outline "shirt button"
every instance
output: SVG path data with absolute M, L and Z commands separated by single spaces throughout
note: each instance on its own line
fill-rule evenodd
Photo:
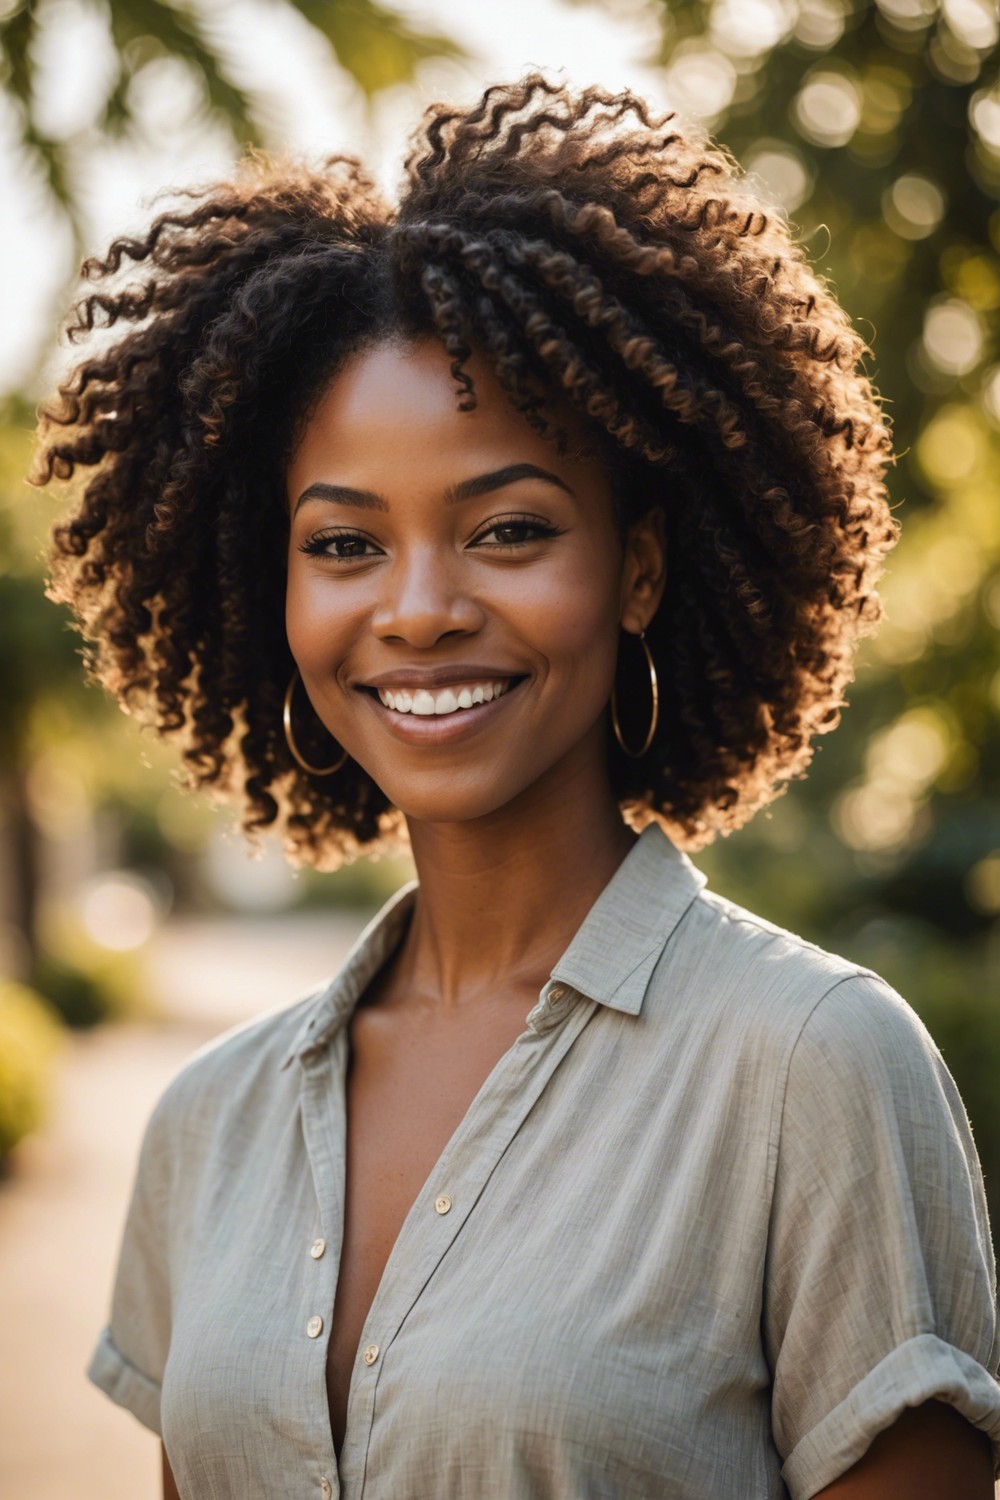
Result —
M 316 1338 L 322 1333 L 324 1325 L 323 1318 L 318 1315 L 313 1315 L 308 1321 L 306 1328 L 307 1333 L 310 1338 Z
M 558 1004 L 565 996 L 567 992 L 564 986 L 556 985 L 549 991 L 549 999 L 551 1003 Z
M 366 1365 L 372 1365 L 378 1357 L 380 1351 L 378 1345 L 373 1344 L 366 1347 L 363 1353 L 363 1359 Z
M 310 1248 L 310 1254 L 314 1260 L 322 1257 L 325 1252 L 326 1246 L 326 1242 L 324 1238 L 320 1237 L 315 1240 Z
M 326 1476 L 323 1476 L 320 1483 L 323 1500 L 331 1500 L 332 1492 L 332 1485 Z
M 440 1216 L 448 1213 L 452 1205 L 452 1201 L 450 1197 L 446 1195 L 440 1195 L 435 1202 L 435 1210 Z

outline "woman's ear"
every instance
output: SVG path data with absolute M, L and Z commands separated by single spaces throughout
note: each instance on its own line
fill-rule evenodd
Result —
M 663 511 L 656 507 L 645 514 L 629 528 L 625 544 L 622 578 L 620 620 L 622 628 L 634 634 L 639 634 L 647 628 L 660 604 L 665 587 L 667 554 L 665 521 Z

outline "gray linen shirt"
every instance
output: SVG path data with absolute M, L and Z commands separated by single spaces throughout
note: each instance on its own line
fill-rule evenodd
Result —
M 596 902 L 527 1017 L 524 1030 L 487 1079 L 410 1209 L 360 1337 L 338 1472 L 325 1387 L 325 1351 L 336 1286 L 344 1200 L 346 1021 L 367 983 L 402 939 L 414 892 L 404 889 L 368 928 L 340 973 L 322 993 L 227 1035 L 194 1058 L 165 1092 L 147 1127 L 120 1257 L 112 1314 L 89 1366 L 92 1380 L 164 1438 L 182 1500 L 485 1500 L 779 1500 L 805 1500 L 846 1470 L 905 1408 L 937 1396 L 1000 1442 L 994 1271 L 980 1171 L 961 1100 L 935 1046 L 913 1011 L 881 980 L 703 890 L 704 879 L 654 824 L 647 829 Z

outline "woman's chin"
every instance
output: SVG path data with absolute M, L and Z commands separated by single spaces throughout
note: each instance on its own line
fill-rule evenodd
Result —
M 483 790 L 460 791 L 452 787 L 418 792 L 400 792 L 399 796 L 390 798 L 409 824 L 465 824 L 486 818 L 501 812 L 513 799 L 500 791 L 491 795 Z

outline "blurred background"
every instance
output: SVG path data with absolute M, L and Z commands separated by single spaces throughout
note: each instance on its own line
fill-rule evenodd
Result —
M 729 145 L 779 213 L 785 213 L 873 347 L 871 371 L 889 406 L 900 456 L 889 480 L 904 534 L 885 579 L 886 624 L 864 651 L 841 728 L 821 744 L 811 774 L 747 829 L 697 857 L 714 887 L 780 924 L 881 971 L 924 1017 L 958 1081 L 974 1124 L 995 1222 L 1000 1216 L 1000 630 L 1000 54 L 996 0 L 502 0 L 502 6 L 433 0 L 0 0 L 0 1172 L 0 1493 L 12 1500 L 157 1494 L 153 1439 L 83 1383 L 81 1371 L 103 1317 L 140 1132 L 156 1096 L 192 1049 L 232 1023 L 297 998 L 333 971 L 368 914 L 410 873 L 404 861 L 361 863 L 331 877 L 292 873 L 275 847 L 250 860 L 228 817 L 180 791 L 173 756 L 83 684 L 78 640 L 44 594 L 44 546 L 58 503 L 25 487 L 35 405 L 70 357 L 55 338 L 82 255 L 149 221 L 155 192 L 220 176 L 246 143 L 362 153 L 392 189 L 410 128 L 435 97 L 473 98 L 484 84 L 542 65 L 578 83 L 632 88 L 704 125 Z

